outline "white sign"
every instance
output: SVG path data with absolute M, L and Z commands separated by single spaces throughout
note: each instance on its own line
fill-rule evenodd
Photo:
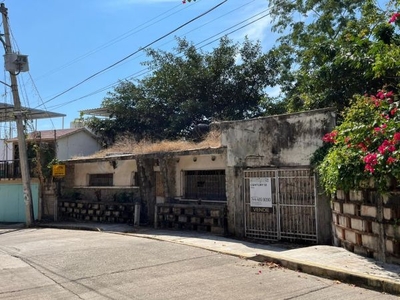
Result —
M 271 178 L 263 178 L 259 177 L 261 178 L 250 178 L 250 206 L 253 207 L 272 207 L 272 203 L 271 182 Z

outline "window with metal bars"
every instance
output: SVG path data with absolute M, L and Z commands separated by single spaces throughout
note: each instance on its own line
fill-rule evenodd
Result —
M 205 200 L 209 200 L 226 201 L 225 174 L 225 170 L 200 170 L 198 171 L 184 171 L 184 198 L 188 199 Z
M 89 174 L 89 186 L 113 186 L 113 173 L 106 173 L 104 174 Z

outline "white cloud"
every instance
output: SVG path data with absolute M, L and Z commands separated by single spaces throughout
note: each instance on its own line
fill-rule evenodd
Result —
M 269 40 L 267 41 L 267 37 L 270 35 L 271 17 L 267 14 L 269 13 L 268 6 L 268 2 L 260 0 L 255 0 L 252 4 L 245 7 L 235 20 L 232 20 L 232 25 L 248 19 L 247 21 L 234 28 L 239 28 L 239 27 L 253 22 L 253 23 L 245 27 L 232 35 L 232 38 L 236 40 L 242 40 L 246 36 L 251 40 L 259 40 L 263 44 L 265 42 L 272 42 Z

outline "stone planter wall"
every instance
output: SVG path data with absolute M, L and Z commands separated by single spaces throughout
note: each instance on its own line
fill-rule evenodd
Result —
M 388 195 L 380 195 L 374 191 L 357 191 L 346 193 L 338 190 L 336 198 L 332 200 L 334 244 L 345 248 L 355 253 L 380 260 L 395 263 L 400 263 L 400 193 L 392 193 Z
M 111 202 L 109 203 L 105 202 L 103 203 L 80 200 L 58 200 L 58 220 L 71 220 L 78 221 L 76 220 L 99 222 L 122 223 L 134 224 L 135 207 L 135 203 L 115 203 Z
M 156 227 L 164 228 L 187 229 L 189 230 L 204 231 L 210 232 L 216 234 L 225 234 L 226 230 L 226 204 L 216 205 L 206 205 L 182 204 L 164 203 L 162 204 L 157 204 L 156 209 L 156 218 L 157 220 Z

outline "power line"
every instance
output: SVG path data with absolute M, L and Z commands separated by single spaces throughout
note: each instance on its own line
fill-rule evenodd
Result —
M 197 27 L 193 29 L 182 34 L 181 36 L 184 36 L 205 26 L 218 20 L 219 19 L 223 18 L 223 17 L 228 15 L 256 1 L 257 0 L 253 0 L 251 1 L 246 3 L 224 14 Z M 141 54 L 120 64 L 119 66 L 121 66 L 131 61 L 139 58 L 145 55 L 143 54 Z M 170 43 L 176 39 L 172 39 L 158 46 L 160 47 L 164 46 Z M 194 2 L 196 3 L 200 2 L 199 0 L 198 2 Z M 250 19 L 254 17 L 253 15 Z
M 86 98 L 102 92 L 110 88 L 116 86 L 120 82 L 124 80 L 128 80 L 137 78 L 146 74 L 150 73 L 149 68 L 144 69 L 134 73 L 116 81 L 108 85 L 101 88 L 90 93 L 72 100 L 49 107 L 49 109 L 54 110 L 69 104 Z M 204 24 L 182 34 L 185 35 L 192 32 L 197 30 L 230 14 L 256 1 L 257 0 L 252 0 L 248 2 L 208 22 L 204 23 Z M 227 30 L 240 24 L 247 20 L 248 20 L 260 14 L 259 12 L 251 17 L 233 26 L 228 28 Z M 176 39 L 172 39 L 167 42 L 160 45 L 163 46 Z M 133 59 L 136 59 L 144 55 L 143 53 L 142 55 L 137 56 Z M 210 38 L 208 38 L 200 42 L 202 43 Z M 128 61 L 124 61 L 126 62 L 119 64 L 122 65 Z M 261 13 L 265 11 L 264 9 Z M 205 46 L 201 47 L 202 48 Z
M 142 47 L 130 54 L 114 63 L 107 67 L 97 72 L 76 84 L 75 85 L 60 93 L 48 100 L 44 102 L 44 104 L 49 102 L 72 90 L 91 79 L 108 70 L 126 60 L 134 55 L 139 52 L 144 50 L 155 43 L 161 40 L 175 32 L 184 27 L 214 10 L 229 0 L 225 0 L 220 3 L 203 13 L 181 25 L 164 35 L 143 47 Z
M 146 69 L 139 71 L 124 78 L 106 86 L 95 91 L 75 99 L 51 107 L 51 109 L 56 109 L 94 95 L 102 92 L 106 90 L 111 87 L 116 86 L 120 82 L 124 80 L 137 78 L 147 73 L 149 73 L 152 71 L 147 68 Z M 227 29 L 223 30 L 218 33 L 211 36 L 195 44 L 195 46 L 199 45 L 207 41 L 216 36 L 218 36 L 227 31 L 238 26 L 239 25 L 254 18 L 254 17 L 258 16 L 271 9 L 266 9 L 234 25 L 227 28 Z M 227 36 L 244 28 L 270 15 L 270 11 L 260 17 L 240 27 L 225 34 L 224 36 Z M 201 49 L 208 45 L 213 43 L 221 38 L 221 36 L 203 45 L 199 48 Z M 139 74 L 136 76 L 134 75 Z
M 163 20 L 176 14 L 183 10 L 189 8 L 187 6 L 156 21 L 144 27 L 143 26 L 173 10 L 178 7 L 183 7 L 179 4 L 153 18 L 118 36 L 105 43 L 66 63 L 50 71 L 35 79 L 39 80 L 66 68 L 74 64 L 91 55 L 96 53 L 117 43 L 137 33 L 158 23 Z
M 242 29 L 264 18 L 270 15 L 270 13 L 268 13 L 256 19 L 251 22 L 244 25 L 224 35 L 229 35 Z M 206 44 L 201 47 L 202 48 L 208 45 L 213 43 L 221 38 L 222 37 L 219 37 Z M 218 34 L 217 34 L 212 37 L 219 35 L 224 32 L 232 28 L 238 26 L 236 25 L 234 26 L 229 28 L 223 31 Z M 202 43 L 207 40 L 205 40 L 201 42 L 200 43 Z M 208 40 L 209 39 L 211 38 L 206 39 Z M 198 45 L 199 43 L 198 44 L 195 45 Z

